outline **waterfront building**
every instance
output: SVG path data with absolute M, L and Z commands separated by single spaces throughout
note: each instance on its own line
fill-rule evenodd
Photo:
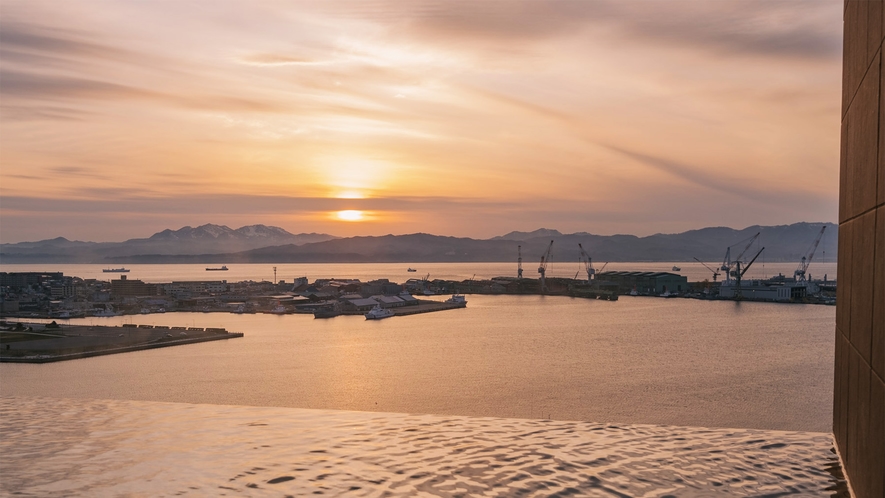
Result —
M 0 272 L 0 287 L 20 288 L 34 285 L 43 284 L 44 282 L 59 281 L 63 279 L 63 272 Z
M 116 299 L 121 299 L 125 297 L 150 296 L 154 296 L 158 295 L 158 286 L 155 284 L 149 284 L 137 279 L 129 280 L 126 275 L 122 275 L 119 280 L 111 280 L 111 295 Z

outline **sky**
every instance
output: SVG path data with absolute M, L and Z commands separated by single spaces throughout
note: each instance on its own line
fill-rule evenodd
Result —
M 171 1 L 0 1 L 0 242 L 9 243 L 59 237 L 88 241 L 123 241 L 164 230 L 213 223 L 237 228 L 254 224 L 276 225 L 293 233 L 321 232 L 341 236 L 423 233 L 479 238 L 544 228 L 606 235 L 672 233 L 710 226 L 734 227 L 837 221 L 843 0 L 563 0 Z

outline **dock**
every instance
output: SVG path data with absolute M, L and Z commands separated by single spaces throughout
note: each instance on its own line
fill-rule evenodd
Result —
M 461 308 L 465 308 L 466 304 L 451 303 L 428 300 L 420 300 L 417 305 L 413 305 L 390 308 L 394 312 L 394 316 L 404 316 L 448 310 Z M 341 312 L 341 315 L 363 316 L 368 310 L 346 310 Z
M 403 316 L 447 310 L 461 308 L 465 308 L 467 304 L 452 303 L 432 301 L 419 301 L 419 304 L 411 306 L 395 308 L 393 310 L 396 316 Z

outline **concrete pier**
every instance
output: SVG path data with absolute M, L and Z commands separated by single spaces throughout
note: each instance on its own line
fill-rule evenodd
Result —
M 207 328 L 124 325 L 119 327 L 63 325 L 53 327 L 42 324 L 22 324 L 22 330 L 0 330 L 0 362 L 15 363 L 45 363 L 189 344 L 243 337 L 243 333 L 231 332 L 218 328 Z

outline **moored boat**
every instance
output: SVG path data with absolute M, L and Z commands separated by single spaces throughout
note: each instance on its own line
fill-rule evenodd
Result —
M 367 320 L 388 318 L 389 317 L 394 316 L 394 312 L 389 309 L 381 308 L 380 305 L 377 305 L 364 315 Z
M 466 306 L 467 302 L 465 296 L 457 294 L 455 294 L 448 298 L 445 302 L 449 304 L 453 304 L 461 306 Z

